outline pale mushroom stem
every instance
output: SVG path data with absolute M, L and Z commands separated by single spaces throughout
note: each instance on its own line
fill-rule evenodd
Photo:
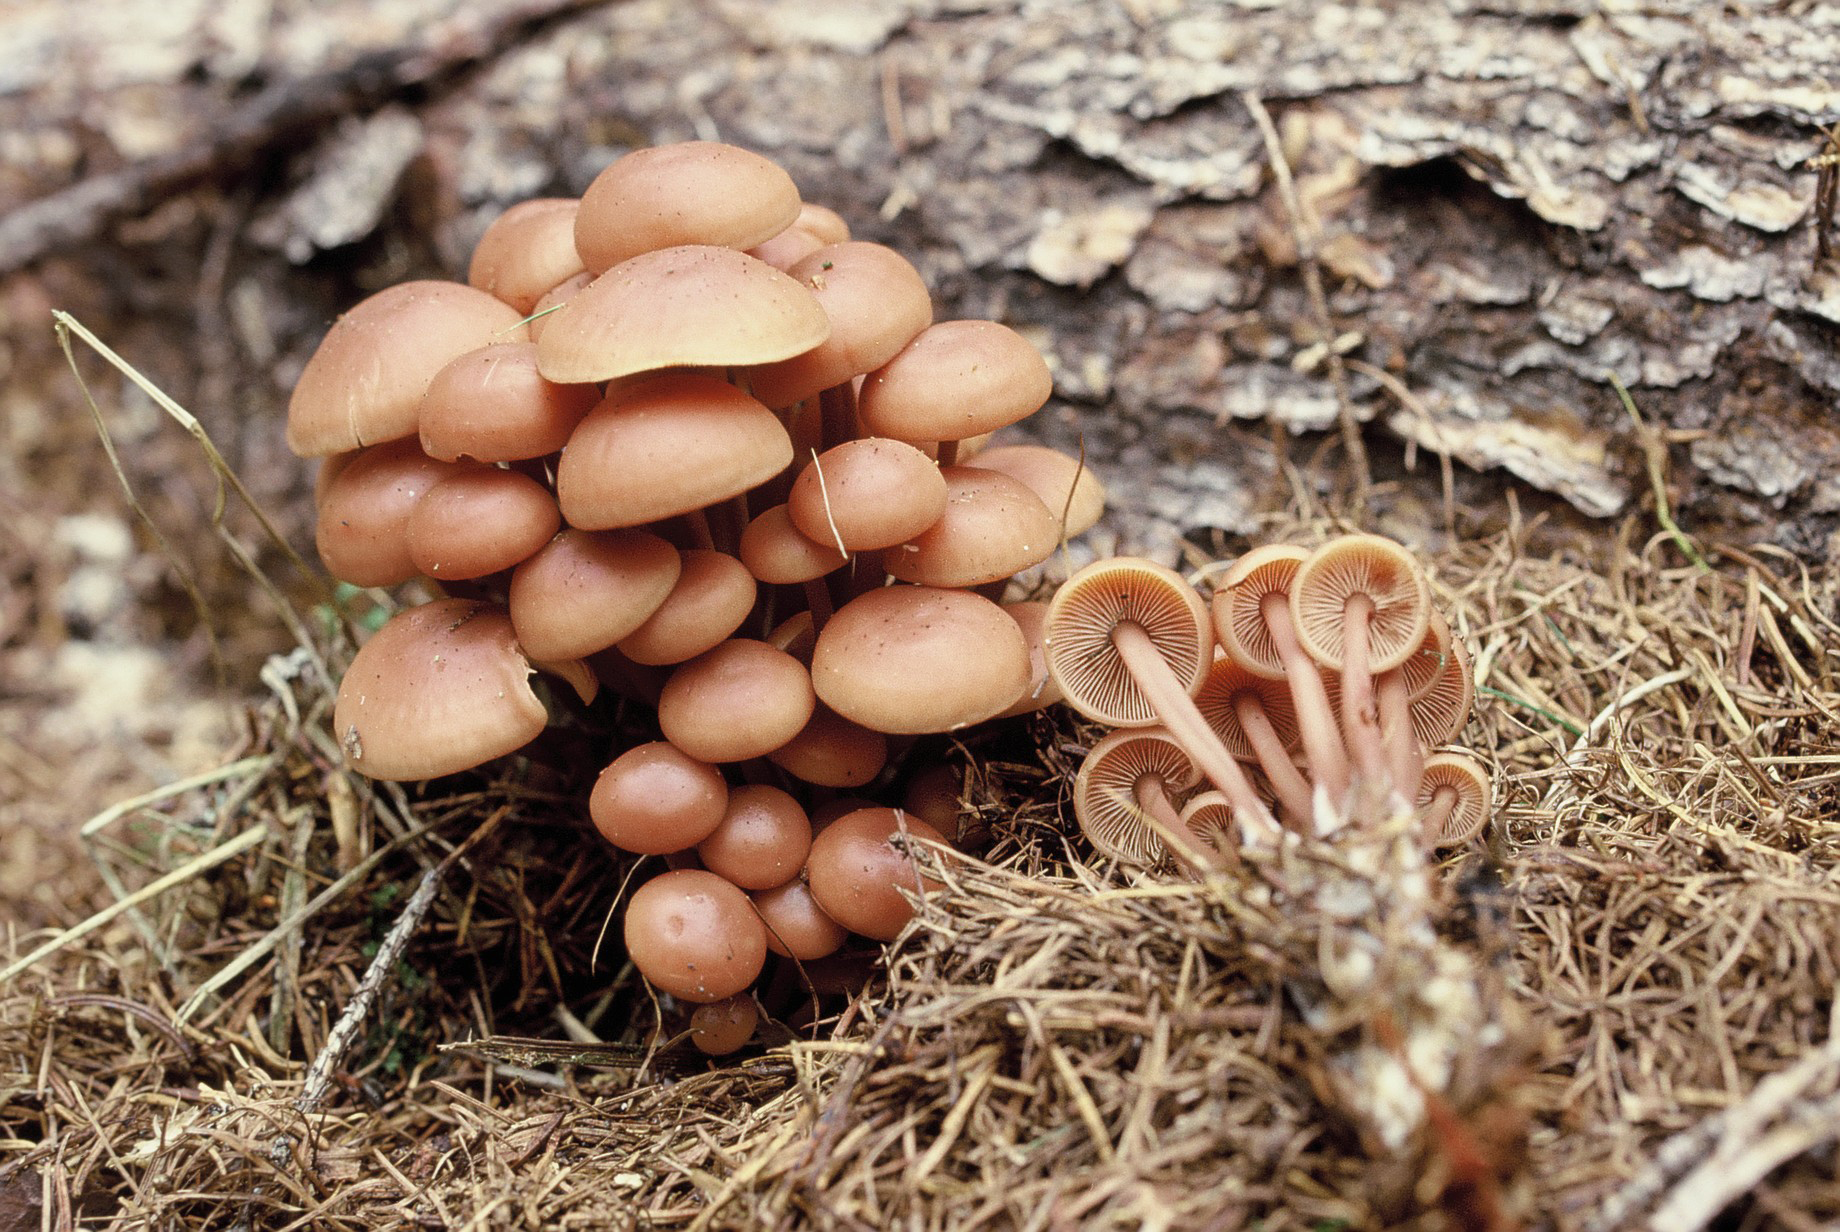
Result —
M 1204 851 L 1198 843 L 1190 841 L 1191 833 L 1182 820 L 1179 811 L 1167 793 L 1165 780 L 1158 774 L 1144 774 L 1136 780 L 1133 789 L 1134 802 L 1162 828 L 1166 836 L 1165 843 L 1171 855 L 1192 874 L 1199 874 L 1211 866 Z
M 1343 622 L 1342 715 L 1350 755 L 1356 772 L 1369 784 L 1384 783 L 1389 776 L 1378 718 L 1373 676 L 1370 667 L 1369 625 L 1374 608 L 1372 600 L 1364 595 L 1354 595 L 1345 603 Z
M 1431 801 L 1422 814 L 1421 824 L 1428 845 L 1436 845 L 1460 798 L 1457 790 L 1449 786 L 1438 786 L 1434 792 Z
M 1274 590 L 1261 599 L 1261 612 L 1284 669 L 1299 724 L 1300 740 L 1313 777 L 1327 792 L 1331 800 L 1340 801 L 1349 787 L 1349 762 L 1320 671 L 1298 640 L 1286 595 Z
M 1244 825 L 1258 826 L 1275 835 L 1279 828 L 1236 761 L 1224 748 L 1145 630 L 1134 621 L 1123 621 L 1114 627 L 1109 638 L 1152 709 L 1205 776 L 1225 794 Z
M 1382 738 L 1394 788 L 1407 800 L 1415 799 L 1423 773 L 1423 754 L 1411 720 L 1407 684 L 1402 670 L 1394 669 L 1381 674 L 1376 684 L 1378 709 Z
M 1291 821 L 1300 826 L 1307 826 L 1311 817 L 1312 789 L 1293 763 L 1281 739 L 1255 693 L 1242 689 L 1231 698 L 1235 715 L 1276 793 L 1280 805 Z

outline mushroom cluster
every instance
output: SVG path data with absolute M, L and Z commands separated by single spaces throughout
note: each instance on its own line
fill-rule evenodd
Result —
M 1064 582 L 1045 613 L 1046 667 L 1067 704 L 1113 731 L 1093 745 L 1076 777 L 1074 809 L 1084 832 L 1099 851 L 1134 864 L 1155 865 L 1170 857 L 1205 866 L 1242 845 L 1270 843 L 1284 830 L 1323 834 L 1351 819 L 1415 811 L 1428 847 L 1455 846 L 1475 837 L 1490 817 L 1490 782 L 1478 759 L 1449 745 L 1466 723 L 1474 696 L 1469 657 L 1432 601 L 1424 575 L 1408 549 L 1380 535 L 1358 534 L 1336 538 L 1313 552 L 1283 543 L 1259 548 L 1231 563 L 1208 602 L 1179 574 L 1150 561 L 1116 557 L 1091 564 Z
M 288 443 L 298 455 L 320 458 L 317 543 L 329 571 L 357 587 L 388 587 L 424 578 L 442 598 L 401 611 L 360 649 L 340 687 L 333 722 L 351 766 L 378 779 L 424 779 L 459 771 L 524 747 L 548 722 L 531 670 L 552 671 L 590 701 L 602 687 L 654 708 L 661 740 L 619 752 L 594 786 L 590 811 L 601 834 L 626 851 L 669 856 L 675 866 L 634 894 L 625 924 L 632 958 L 655 986 L 689 1002 L 724 1003 L 755 980 L 768 951 L 814 959 L 853 933 L 892 937 L 911 909 L 893 885 L 916 883 L 893 833 L 938 837 L 922 820 L 866 803 L 819 830 L 806 810 L 815 801 L 877 783 L 903 740 L 1045 706 L 1057 699 L 1043 663 L 1043 604 L 999 604 L 1004 584 L 1099 518 L 1104 492 L 1078 460 L 1032 444 L 988 446 L 988 435 L 1036 412 L 1052 393 L 1048 368 L 1034 345 L 994 321 L 937 321 L 920 273 L 891 248 L 854 240 L 836 213 L 803 201 L 788 174 L 765 158 L 727 144 L 689 142 L 635 151 L 610 165 L 579 200 L 541 199 L 511 207 L 483 233 L 465 284 L 418 280 L 379 291 L 338 319 L 304 369 L 289 406 Z

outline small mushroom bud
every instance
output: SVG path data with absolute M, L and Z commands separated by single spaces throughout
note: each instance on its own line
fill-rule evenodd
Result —
M 968 588 L 1001 581 L 1050 557 L 1060 540 L 1060 521 L 1025 484 L 999 471 L 953 466 L 942 471 L 948 494 L 944 515 L 920 534 L 884 555 L 886 571 L 895 578 L 932 586 Z
M 751 1041 L 759 1021 L 759 1010 L 752 996 L 744 992 L 722 1000 L 700 1005 L 692 1012 L 690 1020 L 690 1038 L 694 1046 L 707 1055 L 724 1056 L 734 1053 Z
M 600 773 L 590 797 L 590 813 L 599 832 L 617 847 L 640 854 L 666 854 L 697 846 L 717 828 L 726 812 L 728 793 L 727 784 L 713 767 L 693 759 L 668 742 L 642 744 L 621 754 Z
M 806 810 L 787 792 L 769 785 L 744 785 L 730 790 L 727 809 L 717 828 L 696 847 L 703 866 L 746 890 L 768 890 L 794 879 L 805 862 L 813 835 Z
M 929 824 L 891 808 L 873 807 L 856 810 L 829 825 L 813 840 L 808 866 L 812 895 L 824 913 L 848 929 L 880 941 L 892 941 L 912 918 L 914 909 L 901 890 L 919 894 L 938 886 L 922 875 L 912 855 L 897 851 L 890 841 L 900 833 L 945 844 L 943 836 Z
M 697 760 L 715 763 L 736 762 L 764 756 L 793 740 L 811 717 L 816 702 L 808 671 L 795 657 L 752 639 L 730 639 L 678 667 L 660 695 L 657 711 L 661 730 L 672 743 Z
M 822 911 L 812 894 L 808 883 L 803 877 L 796 877 L 785 884 L 752 894 L 753 904 L 766 928 L 766 945 L 775 954 L 807 962 L 832 954 L 848 939 L 849 931 Z
M 695 868 L 666 871 L 638 888 L 628 904 L 624 926 L 625 947 L 634 964 L 654 987 L 688 1002 L 714 1003 L 744 991 L 760 973 L 766 957 L 766 931 L 745 892 L 713 873 Z
M 935 524 L 947 510 L 948 486 L 937 465 L 920 450 L 901 441 L 870 437 L 848 441 L 828 449 L 807 464 L 793 484 L 786 506 L 792 523 L 808 539 L 822 545 L 840 544 L 847 553 L 886 548 L 914 538 Z
M 446 463 L 427 457 L 413 438 L 365 449 L 340 468 L 327 485 L 317 511 L 316 545 L 323 562 L 334 577 L 357 586 L 394 586 L 415 577 L 419 570 L 410 548 L 408 528 L 413 511 L 424 495 L 442 481 L 473 469 L 469 464 Z
M 539 658 L 574 658 L 596 653 L 630 636 L 658 611 L 681 577 L 680 553 L 661 537 L 636 529 L 597 532 L 566 528 L 517 567 L 509 588 L 510 615 L 526 648 Z
M 820 703 L 803 729 L 789 742 L 768 754 L 768 760 L 803 782 L 819 786 L 838 788 L 860 787 L 874 781 L 887 763 L 888 743 L 885 735 L 844 718 Z

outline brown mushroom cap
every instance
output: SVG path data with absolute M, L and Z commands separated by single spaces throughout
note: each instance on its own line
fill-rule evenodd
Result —
M 824 244 L 833 244 L 845 242 L 851 238 L 850 226 L 836 211 L 823 205 L 810 202 L 802 202 L 794 225 L 813 234 Z
M 691 1013 L 689 1031 L 692 1044 L 700 1051 L 709 1056 L 724 1056 L 734 1053 L 751 1041 L 759 1022 L 759 1010 L 752 996 L 746 993 L 739 993 L 731 997 L 699 1006 Z
M 803 782 L 832 789 L 865 786 L 878 776 L 887 762 L 888 742 L 884 734 L 846 719 L 820 703 L 803 729 L 789 742 L 768 754 L 768 760 Z
M 1028 649 L 1030 682 L 1021 697 L 997 717 L 1010 717 L 1043 709 L 1062 701 L 1062 694 L 1048 672 L 1045 643 L 1048 602 L 1043 599 L 1002 604 L 1004 612 L 1021 628 Z
M 740 558 L 752 576 L 770 585 L 795 584 L 819 578 L 846 564 L 848 559 L 831 540 L 815 541 L 802 534 L 792 520 L 787 505 L 772 506 L 755 517 L 744 531 L 739 542 Z
M 627 907 L 624 930 L 627 953 L 641 973 L 658 989 L 686 1001 L 701 1003 L 717 1002 L 744 991 L 760 973 L 766 956 L 766 932 L 745 892 L 715 874 L 698 868 L 666 871 L 637 888 Z
M 463 771 L 519 749 L 544 730 L 547 714 L 528 684 L 531 667 L 516 642 L 508 615 L 500 608 L 469 600 L 445 599 L 398 612 L 358 651 L 339 686 L 333 728 L 351 767 L 372 778 L 399 781 L 426 779 Z
M 682 245 L 717 245 L 741 250 L 759 244 L 792 225 L 800 215 L 799 192 L 787 172 L 762 155 L 721 142 L 685 141 L 636 150 L 616 160 L 599 174 L 582 197 L 574 231 L 574 243 L 586 267 L 597 274 L 642 253 Z
M 317 508 L 316 545 L 323 563 L 334 577 L 356 586 L 394 586 L 415 577 L 419 570 L 410 550 L 408 527 L 413 511 L 424 495 L 444 480 L 476 468 L 430 459 L 413 438 L 367 448 L 339 467 L 326 486 Z
M 858 415 L 865 432 L 911 441 L 957 441 L 987 433 L 1022 420 L 1037 411 L 1052 393 L 1052 381 L 1047 365 L 1034 345 L 1007 326 L 982 319 L 939 322 L 921 331 L 896 356 L 867 376 L 859 394 Z
M 561 450 L 580 421 L 601 398 L 598 389 L 591 385 L 563 386 L 543 379 L 537 371 L 535 343 L 520 342 L 491 345 L 455 358 L 434 376 L 420 404 L 419 423 L 421 446 L 430 456 L 451 461 L 463 456 L 490 463 L 537 458 Z
M 926 530 L 885 554 L 884 568 L 898 579 L 940 587 L 972 587 L 1003 580 L 1050 557 L 1060 540 L 1060 521 L 1025 484 L 999 471 L 950 465 L 940 470 L 948 493 L 944 514 Z
M 711 549 L 693 549 L 680 552 L 681 569 L 675 584 L 650 617 L 619 641 L 619 649 L 634 662 L 651 665 L 678 664 L 703 653 L 736 632 L 753 607 L 757 590 L 754 578 L 737 558 Z
M 896 850 L 890 840 L 904 831 L 910 839 L 921 838 L 944 844 L 944 837 L 927 823 L 893 808 L 873 807 L 858 810 L 836 820 L 815 837 L 808 860 L 811 894 L 825 914 L 849 930 L 879 941 L 892 941 L 912 917 L 915 908 L 901 892 L 923 893 L 939 884 L 922 875 L 913 856 Z
M 744 380 L 754 395 L 773 408 L 784 408 L 884 365 L 933 320 L 930 296 L 917 270 L 904 257 L 884 246 L 857 240 L 823 246 L 791 267 L 787 274 L 811 291 L 829 322 L 829 336 L 792 357 L 750 368 Z
M 635 526 L 704 508 L 743 493 L 783 470 L 792 460 L 792 444 L 784 428 L 770 411 L 741 391 L 712 376 L 679 373 L 661 375 L 615 388 L 579 425 L 562 454 L 556 481 L 563 515 L 571 525 L 591 530 Z
M 1004 473 L 1028 486 L 1054 517 L 1059 535 L 1071 538 L 1091 528 L 1103 514 L 1106 491 L 1095 473 L 1078 459 L 1044 446 L 1021 444 L 990 447 L 968 456 L 961 445 L 960 464 Z
M 730 639 L 678 667 L 661 694 L 656 713 L 664 736 L 685 752 L 702 761 L 720 763 L 744 761 L 769 754 L 795 738 L 811 717 L 816 701 L 807 669 L 796 658 L 752 639 Z
M 1196 786 L 1201 778 L 1190 757 L 1167 730 L 1158 726 L 1115 730 L 1092 747 L 1076 775 L 1073 792 L 1074 811 L 1085 837 L 1104 855 L 1136 866 L 1154 867 L 1169 853 L 1165 840 L 1146 819 L 1152 817 L 1173 829 L 1180 824 L 1172 798 Z
M 460 355 L 495 342 L 523 341 L 526 336 L 521 313 L 484 292 L 460 283 L 420 280 L 395 285 L 362 300 L 334 323 L 302 371 L 289 402 L 287 429 L 288 447 L 300 457 L 317 457 L 416 435 L 420 402 L 437 371 Z
M 519 472 L 485 467 L 451 476 L 434 485 L 415 505 L 407 524 L 409 552 L 419 572 L 437 580 L 461 580 L 481 577 L 517 566 L 549 542 L 561 526 L 554 496 L 542 484 Z
M 1019 627 L 995 604 L 967 591 L 901 585 L 866 592 L 838 609 L 820 632 L 813 655 L 812 674 L 818 696 L 845 718 L 882 732 L 911 734 L 952 730 L 994 716 L 1016 701 L 1028 685 L 1028 651 Z
M 824 913 L 812 896 L 808 882 L 802 878 L 795 878 L 773 889 L 755 892 L 751 897 L 767 931 L 766 944 L 775 954 L 807 962 L 829 955 L 839 949 L 849 937 L 849 931 Z
M 1046 647 L 1048 671 L 1069 705 L 1086 716 L 1111 726 L 1146 726 L 1159 721 L 1144 692 L 1124 666 L 1111 638 L 1114 628 L 1128 621 L 1142 627 L 1191 698 L 1199 688 L 1212 661 L 1212 637 L 1202 599 L 1182 577 L 1168 568 L 1140 558 L 1115 557 L 1086 566 L 1062 584 L 1050 602 Z
M 948 482 L 932 459 L 913 446 L 897 440 L 867 437 L 841 443 L 823 452 L 805 466 L 793 484 L 785 507 L 794 526 L 808 539 L 821 544 L 840 544 L 848 552 L 887 548 L 912 538 L 937 523 L 947 508 Z
M 1212 601 L 1212 622 L 1221 647 L 1248 671 L 1277 680 L 1285 677 L 1286 669 L 1261 606 L 1267 594 L 1283 595 L 1288 609 L 1290 589 L 1298 567 L 1310 555 L 1306 549 L 1292 544 L 1270 544 L 1257 547 L 1238 558 L 1219 582 Z
M 1400 665 L 1424 640 L 1431 605 L 1424 577 L 1411 553 L 1399 543 L 1376 534 L 1345 535 L 1324 545 L 1299 565 L 1292 583 L 1291 607 L 1300 642 L 1312 657 L 1329 669 L 1341 671 L 1345 605 L 1362 598 L 1373 605 L 1368 625 L 1369 669 L 1376 674 Z
M 595 532 L 570 528 L 562 531 L 515 569 L 509 589 L 509 608 L 520 639 L 532 655 L 540 659 L 579 658 L 602 650 L 632 635 L 664 604 L 680 579 L 680 553 L 658 535 L 635 529 Z
M 529 314 L 540 298 L 552 288 L 585 269 L 574 244 L 574 228 L 579 202 L 571 198 L 542 198 L 522 201 L 509 207 L 487 227 L 473 253 L 468 272 L 468 284 L 495 296 L 522 314 Z
M 728 789 L 716 768 L 694 759 L 666 741 L 641 744 L 621 754 L 602 771 L 590 795 L 590 813 L 599 832 L 618 848 L 642 854 L 663 854 L 693 848 L 717 828 L 726 810 Z
M 594 276 L 584 271 L 564 280 L 548 290 L 536 301 L 528 315 L 526 328 L 529 340 L 533 343 L 539 342 L 544 329 L 562 305 L 570 301 L 593 281 Z
M 663 368 L 693 366 L 740 366 L 786 359 L 812 349 L 830 336 L 830 321 L 818 299 L 799 281 L 738 250 L 689 245 L 643 253 L 608 270 L 546 317 L 538 341 L 540 370 L 547 379 L 563 383 L 606 381 Z
M 1442 817 L 1440 828 L 1426 836 L 1429 845 L 1437 847 L 1455 846 L 1467 842 L 1482 830 L 1490 818 L 1492 799 L 1490 779 L 1485 768 L 1471 756 L 1455 752 L 1439 752 L 1426 757 L 1417 794 L 1418 809 L 1429 821 Z
M 1452 636 L 1442 668 L 1430 688 L 1410 702 L 1410 714 L 1415 736 L 1423 747 L 1430 748 L 1454 739 L 1468 721 L 1474 701 L 1474 683 L 1469 657 L 1460 640 Z
M 781 271 L 787 270 L 828 242 L 796 223 L 777 235 L 746 250 L 748 254 Z
M 807 811 L 787 792 L 769 785 L 743 785 L 730 790 L 727 810 L 717 828 L 696 847 L 704 867 L 746 890 L 767 890 L 795 879 L 804 864 L 813 836 Z

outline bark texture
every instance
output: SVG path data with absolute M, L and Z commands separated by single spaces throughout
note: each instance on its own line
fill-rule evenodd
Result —
M 1840 382 L 1840 265 L 1817 256 L 1814 158 L 1839 111 L 1840 15 L 1831 5 L 1442 0 L 1335 4 L 1278 0 L 868 0 L 845 6 L 753 0 L 563 4 L 413 0 L 334 4 L 181 1 L 158 5 L 24 6 L 0 49 L 0 121 L 14 137 L 0 192 L 20 207 L 0 227 L 0 265 L 77 292 L 123 334 L 167 355 L 195 343 L 209 354 L 161 374 L 211 422 L 274 435 L 285 390 L 331 313 L 382 282 L 463 265 L 473 239 L 498 208 L 529 195 L 577 191 L 630 144 L 703 135 L 750 145 L 787 164 L 805 192 L 920 263 L 946 316 L 992 315 L 1030 330 L 1053 358 L 1061 407 L 1035 430 L 1063 446 L 1080 438 L 1119 498 L 1111 525 L 1128 544 L 1157 547 L 1203 528 L 1245 531 L 1279 498 L 1269 424 L 1320 434 L 1349 406 L 1384 478 L 1422 456 L 1406 491 L 1437 491 L 1424 451 L 1446 451 L 1464 465 L 1460 494 L 1484 509 L 1506 476 L 1600 519 L 1650 499 L 1650 459 L 1663 461 L 1681 518 L 1820 554 L 1840 505 L 1840 433 L 1830 413 Z M 1632 390 L 1645 432 L 1613 395 L 1611 373 Z M 252 99 L 290 121 L 248 130 Z

